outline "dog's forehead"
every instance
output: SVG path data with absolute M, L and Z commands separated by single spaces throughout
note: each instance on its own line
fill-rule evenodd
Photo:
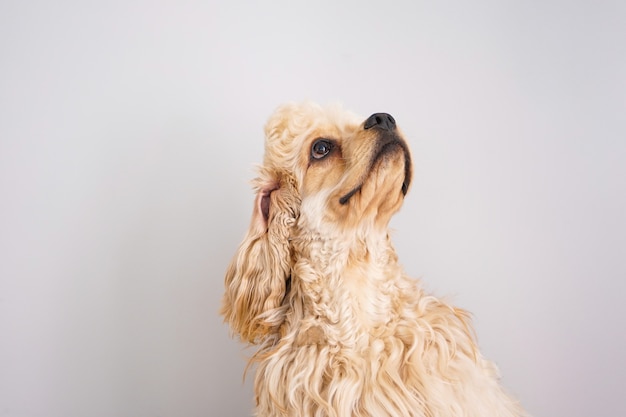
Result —
M 284 139 L 289 139 L 294 140 L 299 137 L 306 134 L 315 129 L 333 129 L 338 130 L 353 129 L 359 125 L 364 119 L 344 109 L 338 105 L 332 105 L 323 107 L 313 103 L 302 103 L 300 104 L 290 104 L 279 107 L 269 119 L 265 128 L 266 136 L 269 140 Z
M 318 137 L 327 137 L 333 139 L 340 140 L 356 130 L 362 123 L 362 118 L 344 109 L 338 105 L 332 105 L 324 107 L 308 102 L 295 104 L 289 104 L 279 107 L 269 119 L 265 127 L 265 154 L 264 163 L 267 165 L 294 166 L 303 147 L 308 145 L 308 141 Z

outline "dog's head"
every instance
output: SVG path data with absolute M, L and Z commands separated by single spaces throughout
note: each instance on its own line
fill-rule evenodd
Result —
M 391 215 L 398 210 L 411 182 L 411 160 L 407 145 L 392 116 L 385 113 L 376 113 L 365 120 L 337 107 L 323 108 L 310 103 L 297 105 L 287 105 L 279 108 L 269 120 L 265 128 L 266 140 L 264 166 L 293 177 L 301 204 L 300 211 L 309 228 L 320 226 L 327 231 L 331 228 L 340 230 L 377 227 L 386 227 Z M 272 187 L 268 187 L 265 192 L 270 192 Z
M 254 182 L 257 192 L 250 229 L 227 271 L 225 293 L 222 313 L 233 329 L 246 341 L 257 343 L 275 332 L 283 321 L 287 306 L 283 303 L 294 259 L 292 240 L 315 234 L 329 237 L 348 234 L 364 234 L 386 228 L 391 217 L 400 207 L 411 182 L 411 159 L 407 145 L 392 115 L 377 112 L 364 120 L 338 107 L 323 108 L 311 103 L 281 106 L 270 118 L 265 129 L 266 140 L 264 161 L 259 176 Z

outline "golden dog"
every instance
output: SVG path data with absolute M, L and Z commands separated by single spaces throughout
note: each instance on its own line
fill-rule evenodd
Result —
M 255 183 L 257 196 L 248 233 L 227 270 L 222 310 L 225 320 L 244 341 L 261 346 L 252 359 L 256 364 L 255 390 L 258 416 L 323 417 L 443 416 L 486 417 L 526 415 L 519 405 L 501 389 L 496 367 L 481 356 L 472 336 L 468 314 L 424 292 L 418 282 L 404 275 L 389 237 L 388 224 L 392 215 L 399 210 L 411 182 L 411 158 L 409 149 L 392 115 L 377 112 L 365 121 L 337 107 L 323 108 L 311 103 L 285 105 L 277 110 L 267 123 L 264 161 Z

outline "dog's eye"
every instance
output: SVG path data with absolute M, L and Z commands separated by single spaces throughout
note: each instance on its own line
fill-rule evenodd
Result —
M 323 139 L 319 139 L 314 142 L 311 149 L 311 156 L 315 159 L 321 159 L 328 155 L 333 148 L 333 144 L 328 140 Z

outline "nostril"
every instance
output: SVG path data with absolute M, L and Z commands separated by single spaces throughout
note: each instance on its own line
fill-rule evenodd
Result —
M 391 130 L 395 129 L 396 125 L 395 119 L 390 115 L 386 113 L 375 113 L 368 118 L 364 123 L 364 129 L 369 129 L 375 127 L 385 130 Z

